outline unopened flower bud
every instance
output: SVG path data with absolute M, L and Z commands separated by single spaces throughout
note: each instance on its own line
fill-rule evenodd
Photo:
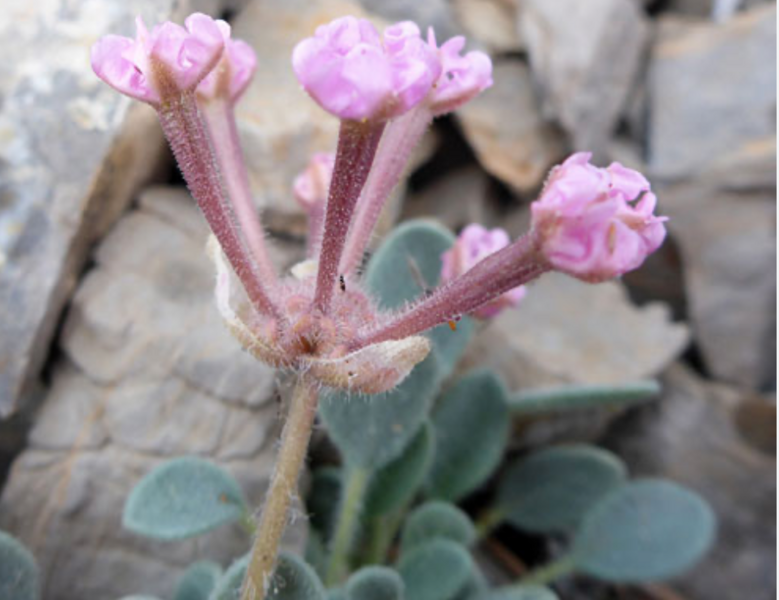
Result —
M 667 218 L 654 215 L 657 200 L 644 176 L 615 162 L 606 168 L 598 168 L 589 163 L 591 153 L 576 153 L 553 170 L 539 199 L 532 204 L 532 228 L 545 258 L 553 268 L 589 282 L 599 282 L 621 275 L 639 267 L 647 257 L 661 245 L 666 235 L 665 222 Z

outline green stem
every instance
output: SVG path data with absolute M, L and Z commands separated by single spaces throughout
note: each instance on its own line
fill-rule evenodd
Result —
M 481 540 L 487 537 L 503 522 L 505 515 L 499 508 L 493 507 L 481 513 L 475 524 L 477 539 Z
M 304 463 L 313 424 L 317 408 L 318 393 L 315 385 L 301 377 L 294 390 L 286 423 L 282 433 L 281 445 L 271 482 L 260 518 L 258 533 L 253 545 L 241 596 L 242 600 L 263 600 L 268 589 L 277 558 L 280 541 L 288 520 L 289 509 L 292 499 L 295 495 L 300 471 Z
M 575 570 L 576 564 L 573 558 L 569 555 L 561 558 L 548 564 L 533 570 L 523 577 L 517 585 L 519 586 L 534 585 L 545 585 L 571 573 Z
M 344 489 L 331 549 L 331 555 L 326 575 L 326 585 L 330 587 L 338 584 L 347 573 L 349 555 L 359 521 L 363 500 L 369 479 L 370 471 L 362 468 L 353 467 L 349 468 Z

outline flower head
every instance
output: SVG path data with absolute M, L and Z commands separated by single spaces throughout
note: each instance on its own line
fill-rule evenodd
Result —
M 241 40 L 231 40 L 231 28 L 226 22 L 219 20 L 217 24 L 224 40 L 224 51 L 218 64 L 197 86 L 198 97 L 204 100 L 210 100 L 218 96 L 222 96 L 232 103 L 237 102 L 247 88 L 255 72 L 257 63 L 256 54 L 250 46 Z
M 492 85 L 492 61 L 484 52 L 472 51 L 463 56 L 459 55 L 465 45 L 465 38 L 461 36 L 454 37 L 438 48 L 434 32 L 431 27 L 428 31 L 428 45 L 438 53 L 441 61 L 442 71 L 428 99 L 433 114 L 437 116 L 455 110 Z
M 296 200 L 307 212 L 322 206 L 326 202 L 335 160 L 335 156 L 331 153 L 317 153 L 312 156 L 306 168 L 295 179 L 293 185 L 293 192 Z
M 448 282 L 465 273 L 486 257 L 509 245 L 510 239 L 507 233 L 503 229 L 497 228 L 489 230 L 478 224 L 469 224 L 461 233 L 452 248 L 442 255 L 442 265 L 441 278 L 442 282 Z M 526 291 L 525 286 L 519 286 L 504 293 L 482 306 L 472 314 L 478 318 L 485 319 L 493 318 L 505 308 L 514 307 L 524 298 Z
M 195 13 L 186 19 L 184 28 L 169 21 L 155 27 L 149 32 L 140 17 L 136 20 L 136 39 L 113 35 L 105 36 L 92 46 L 91 62 L 94 72 L 104 81 L 122 93 L 139 100 L 156 105 L 185 90 L 193 90 L 218 62 L 224 49 L 224 39 L 220 23 L 203 14 Z
M 440 75 L 441 65 L 435 52 L 422 40 L 418 27 L 410 22 L 398 23 L 386 29 L 382 38 L 369 21 L 352 17 L 342 17 L 318 28 L 314 36 L 305 39 L 295 47 L 292 58 L 293 68 L 298 79 L 304 88 L 321 107 L 342 119 L 353 120 L 381 120 L 395 117 L 409 110 L 424 98 Z
M 603 281 L 623 274 L 640 266 L 646 257 L 660 246 L 666 235 L 664 223 L 667 219 L 653 215 L 657 200 L 644 176 L 615 162 L 606 168 L 598 168 L 589 163 L 591 153 L 576 153 L 553 170 L 539 199 L 532 204 L 532 229 L 539 240 L 542 253 L 552 267 L 589 282 Z

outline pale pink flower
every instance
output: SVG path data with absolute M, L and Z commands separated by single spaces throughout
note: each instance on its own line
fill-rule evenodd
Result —
M 335 160 L 334 153 L 318 153 L 313 155 L 305 169 L 295 179 L 293 185 L 293 192 L 297 201 L 307 212 L 319 207 L 323 207 L 326 202 Z
M 532 229 L 539 242 L 542 254 L 552 267 L 589 282 L 603 281 L 623 274 L 639 267 L 648 255 L 656 250 L 665 238 L 665 217 L 655 216 L 656 196 L 651 192 L 649 182 L 638 172 L 613 162 L 608 168 L 599 168 L 589 164 L 591 153 L 576 153 L 553 170 L 539 199 L 532 204 Z
M 155 27 L 149 32 L 139 16 L 136 20 L 136 39 L 113 35 L 105 36 L 92 46 L 91 62 L 94 72 L 104 81 L 122 93 L 139 100 L 157 105 L 181 91 L 192 90 L 214 67 L 220 59 L 224 46 L 223 35 L 217 22 L 202 13 L 195 13 L 186 19 L 184 28 L 169 21 Z
M 433 28 L 428 29 L 428 43 L 430 47 L 438 52 L 441 61 L 442 71 L 428 99 L 430 109 L 436 116 L 453 111 L 472 99 L 493 84 L 491 59 L 484 52 L 472 51 L 461 57 L 460 53 L 466 44 L 465 37 L 459 36 L 450 39 L 438 48 Z
M 217 24 L 224 39 L 224 51 L 218 64 L 200 83 L 197 87 L 198 96 L 206 101 L 222 95 L 232 103 L 237 102 L 247 88 L 255 72 L 257 61 L 256 54 L 250 46 L 241 40 L 232 40 L 231 35 L 231 28 L 226 22 L 219 20 Z
M 441 73 L 441 65 L 435 52 L 422 40 L 418 27 L 410 22 L 399 23 L 386 29 L 383 38 L 368 20 L 344 16 L 316 29 L 315 36 L 304 39 L 294 49 L 292 58 L 293 68 L 302 86 L 322 108 L 342 119 L 353 120 L 381 120 L 399 116 L 423 100 Z
M 441 283 L 446 283 L 464 274 L 485 258 L 504 248 L 509 245 L 510 239 L 507 233 L 503 229 L 497 228 L 489 230 L 480 225 L 473 223 L 463 229 L 454 245 L 442 255 Z M 495 298 L 472 313 L 475 317 L 482 319 L 489 319 L 494 317 L 506 308 L 516 307 L 526 294 L 526 286 L 519 286 L 503 293 Z

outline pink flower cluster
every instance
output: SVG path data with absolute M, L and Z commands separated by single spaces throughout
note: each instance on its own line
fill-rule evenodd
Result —
M 314 36 L 301 41 L 293 51 L 293 69 L 303 87 L 321 107 L 342 119 L 357 120 L 389 119 L 407 112 L 427 99 L 435 115 L 449 112 L 491 85 L 491 61 L 484 53 L 472 52 L 465 56 L 458 56 L 465 43 L 464 38 L 454 38 L 438 49 L 431 29 L 428 42 L 424 41 L 416 24 L 406 21 L 387 27 L 382 37 L 369 21 L 345 16 L 318 28 Z
M 539 241 L 541 250 L 552 267 L 589 282 L 604 281 L 638 268 L 648 256 L 662 244 L 666 234 L 664 223 L 668 218 L 654 215 L 657 199 L 650 189 L 649 181 L 640 173 L 614 162 L 606 168 L 598 168 L 589 163 L 591 153 L 576 153 L 553 170 L 540 197 L 532 206 L 532 228 Z
M 169 22 L 156 26 L 149 32 L 141 18 L 136 19 L 136 39 L 115 35 L 104 36 L 91 49 L 91 62 L 93 70 L 100 78 L 120 92 L 141 101 L 156 105 L 173 99 L 183 91 L 198 90 L 205 98 L 214 97 L 222 86 L 232 101 L 236 101 L 244 91 L 254 73 L 256 58 L 252 49 L 243 42 L 230 40 L 230 25 L 221 20 L 215 20 L 201 13 L 196 13 L 185 19 L 185 27 Z

